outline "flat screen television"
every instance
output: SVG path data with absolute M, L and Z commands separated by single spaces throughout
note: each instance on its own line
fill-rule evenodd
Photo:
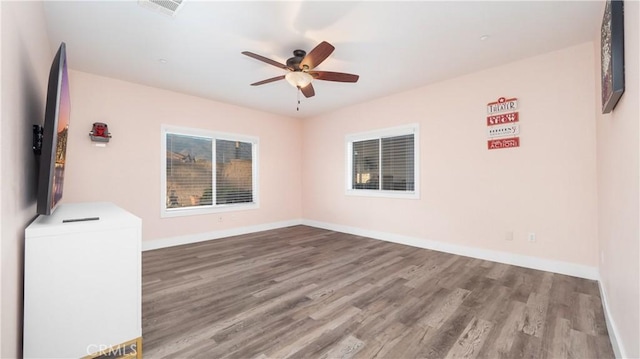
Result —
M 43 215 L 50 215 L 62 199 L 68 133 L 70 118 L 70 101 L 66 54 L 66 44 L 62 42 L 53 60 L 49 76 L 44 122 L 42 132 L 42 146 L 39 165 L 37 199 L 37 213 Z

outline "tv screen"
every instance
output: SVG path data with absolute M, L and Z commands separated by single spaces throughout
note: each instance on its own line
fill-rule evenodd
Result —
M 44 122 L 42 134 L 42 150 L 40 158 L 37 201 L 37 214 L 48 215 L 52 213 L 63 196 L 63 188 L 67 141 L 70 118 L 70 104 L 65 43 L 61 43 L 52 63 L 49 77 Z

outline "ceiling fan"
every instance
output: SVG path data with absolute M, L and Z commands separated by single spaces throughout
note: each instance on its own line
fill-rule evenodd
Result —
M 293 51 L 293 56 L 286 61 L 286 65 L 251 52 L 247 51 L 241 53 L 245 55 L 266 63 L 288 71 L 285 75 L 278 76 L 250 84 L 253 86 L 257 86 L 285 79 L 293 86 L 299 89 L 305 97 L 309 98 L 315 95 L 315 91 L 311 82 L 314 80 L 319 80 L 339 82 L 347 82 L 354 83 L 358 81 L 359 77 L 358 75 L 337 72 L 321 71 L 316 71 L 313 69 L 321 63 L 334 51 L 335 47 L 324 40 L 307 54 L 304 50 L 297 49 Z

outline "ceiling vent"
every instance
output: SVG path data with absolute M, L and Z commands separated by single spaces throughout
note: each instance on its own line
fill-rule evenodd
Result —
M 175 16 L 179 9 L 181 9 L 184 3 L 184 0 L 138 0 L 138 4 L 146 8 L 154 10 L 170 16 Z

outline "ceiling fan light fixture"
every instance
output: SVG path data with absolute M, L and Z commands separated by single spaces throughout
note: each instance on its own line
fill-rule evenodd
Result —
M 310 84 L 313 80 L 313 76 L 305 72 L 299 71 L 294 71 L 286 73 L 285 77 L 288 83 L 297 88 L 303 88 Z

